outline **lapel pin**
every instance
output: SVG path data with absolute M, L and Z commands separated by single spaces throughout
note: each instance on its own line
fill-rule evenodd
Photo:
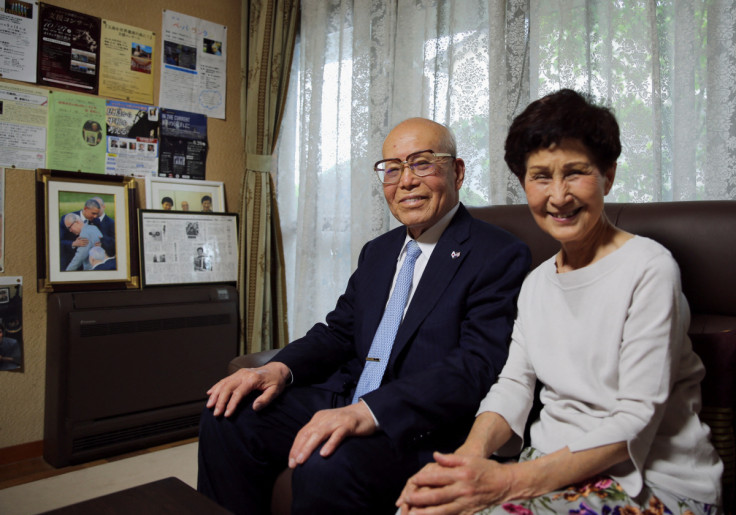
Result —
M 456 259 L 456 258 L 460 257 L 460 252 L 458 251 L 452 251 L 451 253 L 451 257 L 452 259 Z

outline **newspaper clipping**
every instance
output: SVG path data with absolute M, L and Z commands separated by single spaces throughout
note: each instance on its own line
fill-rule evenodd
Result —
M 237 282 L 238 252 L 236 214 L 171 213 L 152 211 L 141 211 L 141 232 L 143 267 L 143 286 L 174 284 Z

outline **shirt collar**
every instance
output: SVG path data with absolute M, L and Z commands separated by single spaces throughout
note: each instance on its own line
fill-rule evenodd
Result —
M 459 201 L 453 208 L 431 227 L 422 233 L 416 240 L 422 252 L 422 254 L 428 257 L 436 244 L 458 210 L 460 205 Z M 406 249 L 406 245 L 412 238 L 407 229 L 407 232 L 400 256 L 402 256 Z

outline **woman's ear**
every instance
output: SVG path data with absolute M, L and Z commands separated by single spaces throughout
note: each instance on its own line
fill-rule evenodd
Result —
M 604 176 L 605 180 L 605 184 L 604 195 L 607 195 L 610 191 L 614 182 L 616 173 L 617 166 L 617 162 L 614 162 L 609 169 L 605 172 Z

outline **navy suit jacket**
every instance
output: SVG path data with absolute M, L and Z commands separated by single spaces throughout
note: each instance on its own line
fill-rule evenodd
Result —
M 408 445 L 430 446 L 452 450 L 464 440 L 480 402 L 496 379 L 507 358 L 510 335 L 516 311 L 516 299 L 523 280 L 530 267 L 530 255 L 527 245 L 505 231 L 476 219 L 461 205 L 433 250 L 398 332 L 381 387 L 363 396 L 384 431 L 400 449 Z M 335 308 L 326 318 L 326 324 L 318 323 L 303 337 L 286 346 L 274 359 L 287 365 L 293 373 L 295 384 L 313 384 L 351 398 L 388 298 L 399 254 L 405 241 L 406 227 L 399 227 L 367 243 L 361 252 L 357 267 Z
M 91 269 L 94 270 L 117 270 L 116 258 L 114 257 L 113 257 L 99 264 L 93 268 Z
M 107 215 L 105 215 L 104 218 L 97 218 L 95 223 L 100 229 L 102 233 L 103 237 L 109 238 L 113 240 L 115 239 L 115 223 L 113 219 Z

